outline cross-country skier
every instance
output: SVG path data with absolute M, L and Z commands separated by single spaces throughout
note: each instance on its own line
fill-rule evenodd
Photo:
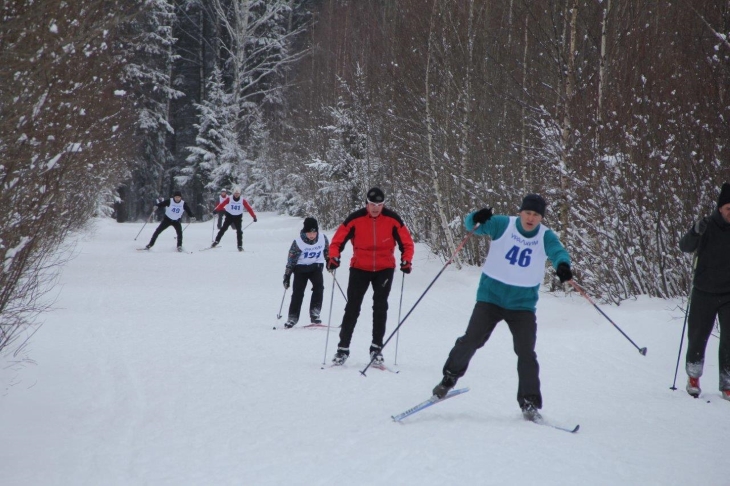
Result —
M 365 293 L 372 284 L 373 290 L 373 319 L 372 342 L 370 346 L 370 356 L 374 365 L 383 365 L 382 349 L 387 320 L 388 298 L 393 280 L 396 263 L 394 256 L 396 243 L 401 253 L 400 270 L 407 274 L 411 272 L 414 246 L 410 232 L 403 221 L 397 213 L 384 206 L 385 198 L 382 190 L 375 187 L 368 190 L 366 207 L 351 213 L 339 227 L 332 239 L 327 265 L 328 271 L 334 271 L 340 264 L 341 253 L 348 241 L 352 240 L 353 254 L 350 265 L 345 312 L 342 320 L 339 345 L 333 361 L 334 365 L 342 365 L 350 355 L 349 347 Z
M 253 222 L 257 222 L 257 218 L 252 208 L 246 200 L 241 197 L 241 190 L 237 186 L 233 191 L 233 195 L 220 202 L 213 212 L 216 214 L 223 211 L 225 212 L 225 220 L 214 241 L 211 246 L 214 247 L 218 245 L 223 235 L 231 225 L 236 229 L 237 243 L 239 251 L 243 251 L 242 240 L 242 221 L 244 207 L 253 218 Z
M 214 207 L 216 207 L 220 204 L 224 202 L 228 197 L 228 192 L 225 188 L 222 189 L 217 202 L 214 202 Z M 224 211 L 219 211 L 217 219 L 217 229 L 221 230 L 223 224 L 224 216 Z
M 470 361 L 476 351 L 484 345 L 499 322 L 505 320 L 512 334 L 514 349 L 517 356 L 518 385 L 517 400 L 526 419 L 535 420 L 540 418 L 539 410 L 542 406 L 539 376 L 539 367 L 535 350 L 537 325 L 536 318 L 536 306 L 539 288 L 544 276 L 546 259 L 550 259 L 561 282 L 572 280 L 569 255 L 554 232 L 541 224 L 546 211 L 546 202 L 540 195 L 529 194 L 523 199 L 518 216 L 492 215 L 492 208 L 484 208 L 469 214 L 465 218 L 465 227 L 470 232 L 479 224 L 473 234 L 491 236 L 489 251 L 482 269 L 476 303 L 464 335 L 458 338 L 443 368 L 443 380 L 432 390 L 435 396 L 443 398 L 466 372 Z
M 318 222 L 312 216 L 304 219 L 304 224 L 298 238 L 294 240 L 289 250 L 283 282 L 284 288 L 290 287 L 292 273 L 294 277 L 292 295 L 285 328 L 290 328 L 296 325 L 298 321 L 306 287 L 309 280 L 312 284 L 312 294 L 309 307 L 310 323 L 315 324 L 321 324 L 320 314 L 322 305 L 324 288 L 323 279 L 323 270 L 329 251 L 329 241 L 326 235 L 319 233 Z
M 172 198 L 168 199 L 156 204 L 156 208 L 164 208 L 165 214 L 162 221 L 153 234 L 149 244 L 144 248 L 148 250 L 153 247 L 159 235 L 169 226 L 173 226 L 177 234 L 177 250 L 182 252 L 183 236 L 181 221 L 183 212 L 187 213 L 192 223 L 196 220 L 189 206 L 184 202 L 180 191 L 175 191 Z
M 696 263 L 690 300 L 688 320 L 688 347 L 686 355 L 686 370 L 688 377 L 686 389 L 689 394 L 697 397 L 701 392 L 699 380 L 703 372 L 705 351 L 716 318 L 719 319 L 720 328 L 719 361 L 719 388 L 724 399 L 730 400 L 730 183 L 723 183 L 716 209 L 711 214 L 694 223 L 680 241 L 680 249 L 684 252 L 696 252 Z

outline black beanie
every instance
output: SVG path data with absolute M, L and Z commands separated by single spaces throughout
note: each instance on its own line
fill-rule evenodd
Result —
M 316 219 L 312 217 L 307 217 L 304 221 L 303 227 L 303 231 L 306 232 L 314 231 L 318 231 L 318 223 Z
M 375 203 L 384 203 L 384 194 L 381 189 L 377 187 L 372 187 L 368 192 L 366 198 L 368 202 Z
M 178 197 L 176 196 L 182 197 L 181 191 L 178 190 L 173 193 L 173 197 Z
M 726 204 L 730 203 L 730 183 L 725 183 L 723 184 L 718 200 L 718 206 L 717 204 L 718 209 Z
M 529 194 L 524 197 L 519 211 L 527 210 L 536 212 L 544 217 L 545 216 L 546 204 L 545 200 L 539 195 L 535 194 Z

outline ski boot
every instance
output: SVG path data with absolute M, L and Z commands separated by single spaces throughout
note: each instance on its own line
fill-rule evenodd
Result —
M 377 345 L 371 344 L 369 351 L 370 353 L 370 358 L 373 366 L 375 367 L 384 368 L 384 359 L 381 351 L 382 347 Z
M 522 410 L 523 418 L 528 421 L 537 422 L 542 420 L 542 417 L 539 412 L 537 407 L 529 400 L 525 400 L 521 408 Z
M 456 384 L 458 378 L 450 374 L 446 373 L 443 378 L 441 382 L 434 388 L 432 393 L 439 399 L 443 399 L 448 393 Z
M 695 398 L 698 398 L 701 392 L 699 378 L 688 377 L 686 388 L 687 393 Z
M 342 348 L 338 347 L 337 351 L 332 361 L 333 366 L 339 366 L 343 365 L 349 356 L 349 348 Z

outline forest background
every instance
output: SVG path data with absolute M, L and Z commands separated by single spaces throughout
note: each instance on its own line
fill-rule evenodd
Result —
M 47 306 L 41 298 L 70 252 L 65 243 L 95 215 L 107 214 L 122 222 L 148 218 L 155 198 L 180 189 L 199 220 L 208 219 L 220 189 L 240 186 L 256 210 L 317 217 L 322 228 L 334 228 L 349 212 L 362 206 L 365 190 L 376 184 L 386 192 L 387 204 L 402 216 L 416 238 L 446 260 L 465 236 L 461 221 L 467 212 L 487 205 L 504 214 L 514 214 L 524 193 L 540 192 L 549 202 L 546 224 L 558 233 L 571 254 L 576 274 L 585 288 L 605 302 L 617 303 L 641 294 L 667 298 L 686 295 L 690 287 L 691 259 L 678 250 L 678 240 L 695 220 L 713 210 L 721 182 L 730 180 L 728 90 L 730 86 L 730 0 L 557 0 L 45 0 L 42 10 L 30 0 L 3 0 L 0 39 L 0 262 L 0 352 Z M 480 264 L 488 242 L 469 240 L 455 264 Z

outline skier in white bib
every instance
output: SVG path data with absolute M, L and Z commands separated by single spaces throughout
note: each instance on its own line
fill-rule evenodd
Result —
M 222 237 L 229 227 L 233 226 L 236 230 L 238 250 L 243 252 L 242 239 L 242 224 L 243 210 L 245 209 L 253 219 L 254 222 L 257 222 L 257 218 L 252 208 L 246 200 L 241 197 L 241 190 L 237 186 L 233 191 L 233 195 L 223 200 L 215 209 L 213 213 L 225 212 L 225 220 L 214 241 L 211 246 L 215 247 L 219 244 Z
M 309 280 L 312 284 L 312 293 L 309 310 L 311 324 L 321 324 L 320 314 L 322 305 L 324 288 L 323 279 L 323 270 L 329 251 L 329 241 L 325 234 L 319 234 L 318 221 L 312 217 L 306 217 L 303 227 L 298 238 L 294 240 L 289 250 L 283 283 L 285 289 L 289 288 L 292 274 L 294 275 L 292 295 L 285 328 L 290 328 L 296 325 L 299 318 L 305 290 Z
M 221 192 L 219 196 L 217 201 L 214 201 L 214 208 L 225 201 L 229 197 L 227 189 L 221 189 Z M 217 229 L 221 230 L 223 224 L 224 216 L 224 212 L 222 211 L 218 213 L 217 222 Z
M 492 214 L 491 208 L 485 208 L 467 215 L 465 219 L 465 228 L 477 235 L 487 235 L 492 239 L 487 257 L 483 267 L 475 305 L 465 334 L 458 338 L 443 368 L 443 380 L 433 389 L 433 394 L 442 399 L 465 373 L 475 352 L 485 344 L 498 323 L 503 320 L 507 323 L 513 337 L 514 350 L 518 357 L 518 382 L 517 400 L 527 421 L 541 419 L 538 411 L 542 406 L 539 375 L 539 366 L 535 350 L 537 328 L 536 309 L 539 288 L 543 278 L 547 259 L 551 261 L 561 282 L 566 282 L 572 279 L 569 256 L 555 233 L 541 224 L 546 210 L 545 200 L 537 194 L 528 194 L 522 201 L 518 217 Z
M 173 226 L 177 234 L 177 247 L 178 251 L 183 251 L 182 245 L 183 243 L 183 235 L 181 223 L 183 212 L 187 213 L 192 223 L 196 220 L 190 208 L 182 199 L 182 195 L 180 191 L 175 191 L 172 199 L 167 199 L 156 204 L 156 208 L 164 208 L 165 213 L 162 221 L 155 231 L 149 243 L 145 248 L 148 250 L 153 247 L 159 235 L 169 226 Z

